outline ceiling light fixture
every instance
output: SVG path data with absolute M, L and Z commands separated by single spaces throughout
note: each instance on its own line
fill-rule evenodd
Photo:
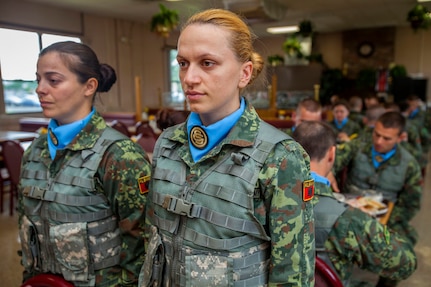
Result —
M 417 0 L 417 2 L 430 2 L 431 0 Z
M 273 34 L 284 34 L 291 33 L 299 31 L 299 27 L 297 26 L 283 26 L 279 27 L 271 27 L 267 28 L 267 32 Z

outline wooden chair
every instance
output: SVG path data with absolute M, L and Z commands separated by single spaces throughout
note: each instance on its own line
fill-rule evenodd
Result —
M 120 121 L 116 120 L 115 120 L 111 122 L 110 126 L 115 129 L 121 133 L 122 133 L 128 137 L 130 137 L 131 136 L 128 129 L 127 125 Z
M 21 162 L 24 151 L 23 147 L 21 145 L 18 141 L 11 140 L 7 140 L 2 143 L 2 150 L 4 161 L 5 167 L 7 168 L 10 178 L 10 207 L 9 205 L 10 211 L 10 215 L 13 215 L 14 207 L 14 201 L 17 196 L 18 190 L 18 186 L 20 178 Z
M 140 121 L 141 122 L 137 122 L 135 126 L 136 127 L 136 131 L 135 134 L 139 136 L 139 135 L 152 136 L 153 136 L 156 140 L 158 136 L 157 135 L 154 131 L 152 127 L 150 126 L 148 122 L 144 122 Z
M 315 287 L 343 287 L 343 285 L 337 274 L 320 258 L 316 256 L 315 271 Z
M 151 134 L 146 133 L 148 134 L 143 133 L 145 134 L 140 134 L 136 137 L 137 139 L 136 143 L 137 142 L 147 153 L 153 153 L 154 147 L 156 142 L 156 138 Z
M 74 285 L 63 278 L 57 275 L 49 274 L 39 274 L 25 281 L 21 286 L 22 287 L 73 287 Z

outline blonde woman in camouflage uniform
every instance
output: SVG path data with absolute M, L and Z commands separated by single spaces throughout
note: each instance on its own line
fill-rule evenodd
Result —
M 308 202 L 312 197 L 314 189 L 309 170 L 309 159 L 302 147 L 284 133 L 262 121 L 254 109 L 241 95 L 242 90 L 255 79 L 263 67 L 262 58 L 254 52 L 252 45 L 252 35 L 245 23 L 234 13 L 219 9 L 210 9 L 192 16 L 185 25 L 179 38 L 177 59 L 180 67 L 179 77 L 191 111 L 186 122 L 166 129 L 159 138 L 154 151 L 153 176 L 148 197 L 147 212 L 151 235 L 141 279 L 141 286 L 314 286 L 314 234 L 312 206 Z
M 94 98 L 97 92 L 107 92 L 116 81 L 115 71 L 108 65 L 99 63 L 96 55 L 87 45 L 71 42 L 58 42 L 41 51 L 37 65 L 37 92 L 45 117 L 51 118 L 47 134 L 39 136 L 24 153 L 19 191 L 20 199 L 19 212 L 20 234 L 22 245 L 22 262 L 25 268 L 24 280 L 42 273 L 53 273 L 61 276 L 76 286 L 137 286 L 137 278 L 144 259 L 143 229 L 140 224 L 143 220 L 146 195 L 150 174 L 150 165 L 143 150 L 128 138 L 109 127 L 93 106 Z
M 334 163 L 336 146 L 336 137 L 331 127 L 322 122 L 303 122 L 295 129 L 293 136 L 304 148 L 310 156 L 311 173 L 315 183 L 315 196 L 312 201 L 314 205 L 315 217 L 316 245 L 317 256 L 323 259 L 330 267 L 336 271 L 344 286 L 374 286 L 352 279 L 355 265 L 362 269 L 367 270 L 394 280 L 402 280 L 407 278 L 416 270 L 417 261 L 413 246 L 406 237 L 401 236 L 380 223 L 378 220 L 356 208 L 351 207 L 335 198 L 327 177 Z

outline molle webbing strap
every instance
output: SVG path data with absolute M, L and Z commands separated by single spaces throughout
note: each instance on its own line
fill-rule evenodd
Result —
M 87 226 L 87 232 L 89 235 L 96 236 L 102 234 L 106 232 L 111 231 L 116 229 L 118 224 L 115 217 L 110 217 L 105 220 L 101 221 L 99 221 L 97 225 L 93 227 L 94 223 L 89 223 Z
M 47 190 L 32 186 L 28 186 L 23 189 L 23 195 L 30 198 L 39 199 L 43 201 L 47 201 L 72 206 L 81 206 L 96 205 L 108 202 L 104 195 L 100 194 L 89 196 L 77 196 L 59 193 L 51 190 Z
M 247 235 L 242 236 L 233 238 L 225 239 L 221 239 L 213 238 L 209 236 L 199 233 L 192 229 L 186 227 L 185 230 L 184 239 L 193 242 L 193 243 L 210 249 L 221 250 L 231 250 L 247 244 L 252 242 L 256 242 L 257 238 L 253 236 Z
M 71 222 L 69 223 L 78 222 L 90 222 L 99 220 L 103 219 L 112 215 L 112 213 L 111 209 L 107 209 L 103 210 L 100 210 L 95 212 L 81 213 L 70 213 L 62 212 L 54 210 L 48 210 L 48 215 L 51 219 L 63 222 Z
M 104 260 L 100 262 L 96 262 L 92 263 L 94 270 L 99 270 L 107 268 L 113 266 L 119 265 L 120 263 L 120 256 L 115 256 L 113 257 L 105 258 Z
M 171 212 L 182 215 L 186 215 L 190 218 L 199 218 L 204 220 L 210 223 L 240 232 L 252 234 L 260 234 L 261 230 L 257 222 L 237 218 L 226 215 L 212 210 L 206 207 L 200 205 L 187 203 L 182 200 L 182 199 L 170 196 L 165 196 L 155 191 L 153 193 L 153 202 L 161 206 Z
M 249 279 L 246 279 L 232 282 L 234 283 L 234 287 L 239 287 L 258 286 L 264 286 L 267 284 L 268 280 L 268 276 L 265 271 L 257 276 Z
M 154 170 L 151 176 L 153 180 L 154 179 L 163 180 L 167 180 L 178 185 L 182 185 L 184 184 L 184 180 L 183 182 L 180 172 L 179 174 L 178 171 L 169 169 L 164 169 L 158 168 Z
M 63 184 L 68 185 L 81 187 L 89 190 L 93 190 L 95 189 L 94 182 L 92 179 L 88 179 L 76 176 L 72 176 L 61 173 L 60 172 L 56 178 L 56 181 Z
M 95 253 L 99 253 L 101 252 L 117 246 L 121 246 L 121 240 L 119 236 L 117 236 L 113 238 L 104 242 L 98 242 L 97 245 L 92 245 L 91 248 L 92 252 Z
M 205 184 L 197 186 L 195 190 L 203 194 L 209 195 L 211 196 L 215 196 L 218 198 L 225 200 L 229 202 L 234 202 L 239 205 L 243 207 L 247 207 L 249 205 L 247 204 L 250 199 L 248 195 L 237 191 L 235 190 L 220 186 L 209 183 L 205 183 Z
M 48 176 L 46 171 L 36 170 L 24 170 L 22 173 L 22 177 L 25 178 L 30 178 L 38 180 L 47 180 Z
M 225 164 L 227 165 L 221 165 L 216 168 L 215 171 L 222 174 L 227 174 L 239 177 L 248 183 L 254 183 L 255 179 L 257 178 L 258 174 L 249 170 L 244 169 L 242 166 L 235 165 L 231 165 Z

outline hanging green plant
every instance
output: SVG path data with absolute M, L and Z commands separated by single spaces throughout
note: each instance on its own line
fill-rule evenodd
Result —
M 297 34 L 303 37 L 311 37 L 314 32 L 314 27 L 313 23 L 309 20 L 304 20 L 300 22 L 298 26 L 299 28 L 299 32 L 298 30 Z
M 303 56 L 301 44 L 300 40 L 294 35 L 292 35 L 286 39 L 282 46 L 283 51 L 289 56 L 291 57 L 295 57 L 300 59 L 304 57 Z
M 179 16 L 177 12 L 178 11 L 168 9 L 162 4 L 159 5 L 160 9 L 160 12 L 154 15 L 153 16 L 151 22 L 151 31 L 157 33 L 163 37 L 168 37 L 171 31 L 175 29 L 177 26 L 179 22 Z
M 429 10 L 424 6 L 420 4 L 417 4 L 414 8 L 409 11 L 407 17 L 407 21 L 409 21 L 411 26 L 414 31 L 416 31 L 420 29 L 424 29 L 427 30 L 431 25 L 431 15 Z

